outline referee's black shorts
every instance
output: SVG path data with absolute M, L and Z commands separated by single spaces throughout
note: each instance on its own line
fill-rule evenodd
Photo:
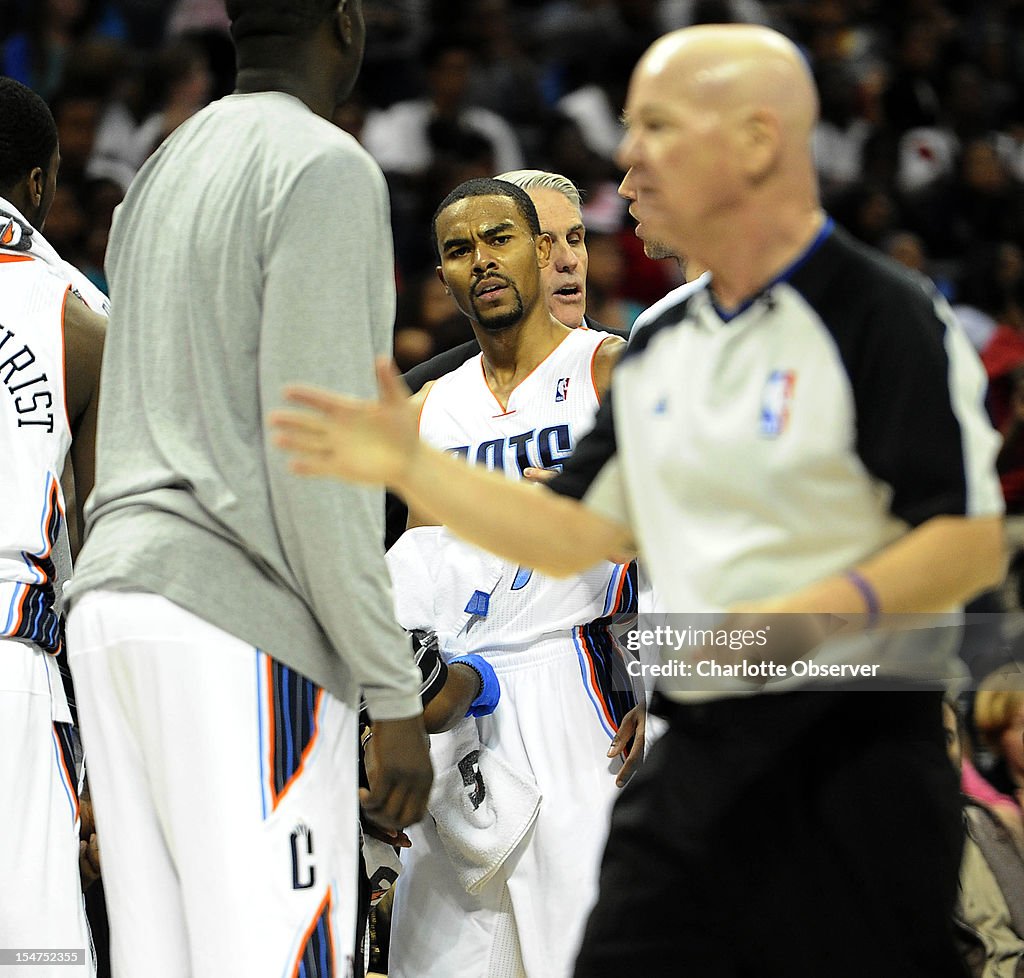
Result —
M 962 838 L 958 777 L 946 755 L 941 720 L 941 694 L 931 692 L 809 691 L 671 708 L 670 727 L 616 803 L 601 872 L 599 900 L 589 920 L 575 978 L 641 975 L 650 978 L 965 978 L 953 940 L 952 913 L 957 891 Z

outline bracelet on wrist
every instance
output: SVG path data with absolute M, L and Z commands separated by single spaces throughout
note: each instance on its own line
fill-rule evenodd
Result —
M 857 589 L 864 601 L 867 627 L 872 628 L 877 624 L 880 614 L 880 604 L 877 592 L 870 582 L 855 570 L 847 570 L 843 576 Z

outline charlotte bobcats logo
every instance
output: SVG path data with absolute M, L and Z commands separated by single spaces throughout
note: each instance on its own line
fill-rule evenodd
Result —
M 473 750 L 458 762 L 458 768 L 462 777 L 467 796 L 475 811 L 479 808 L 486 795 L 486 787 L 479 769 L 479 750 Z
M 0 212 L 0 247 L 12 250 L 23 251 L 29 250 L 32 228 L 22 223 L 12 216 Z
M 316 883 L 316 868 L 312 860 L 314 851 L 312 833 L 310 829 L 303 824 L 299 824 L 290 834 L 290 841 L 292 872 L 292 883 L 293 889 L 305 889 L 310 888 Z
M 556 403 L 560 402 L 564 402 L 567 398 L 568 389 L 570 378 L 566 377 L 560 379 L 556 382 L 555 395 L 554 399 Z

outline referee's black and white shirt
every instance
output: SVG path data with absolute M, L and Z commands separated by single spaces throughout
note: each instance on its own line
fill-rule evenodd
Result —
M 631 527 L 664 609 L 681 613 L 708 612 L 784 594 L 851 567 L 933 516 L 1001 514 L 1003 505 L 994 462 L 1000 442 L 983 409 L 985 377 L 977 357 L 943 299 L 930 286 L 854 240 L 829 220 L 805 253 L 752 300 L 728 315 L 716 306 L 712 289 L 701 289 L 662 311 L 632 342 L 617 369 L 592 431 L 550 486 Z

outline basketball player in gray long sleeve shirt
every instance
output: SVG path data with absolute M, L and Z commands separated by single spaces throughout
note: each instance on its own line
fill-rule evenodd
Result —
M 114 961 L 123 974 L 183 974 L 200 957 L 221 974 L 279 974 L 308 955 L 349 954 L 354 907 L 356 820 L 355 708 L 361 687 L 373 718 L 378 772 L 363 805 L 378 824 L 397 829 L 422 817 L 431 779 L 418 697 L 420 678 L 405 635 L 395 623 L 382 548 L 382 493 L 296 479 L 267 444 L 262 418 L 280 399 L 282 384 L 297 377 L 367 397 L 374 391 L 373 358 L 390 349 L 395 300 L 388 201 L 381 171 L 355 141 L 325 120 L 354 82 L 363 52 L 364 27 L 360 0 L 228 0 L 240 67 L 236 92 L 188 120 L 146 163 L 116 216 L 108 256 L 113 308 L 99 425 L 100 452 L 86 545 L 71 589 L 73 655 L 111 904 Z

